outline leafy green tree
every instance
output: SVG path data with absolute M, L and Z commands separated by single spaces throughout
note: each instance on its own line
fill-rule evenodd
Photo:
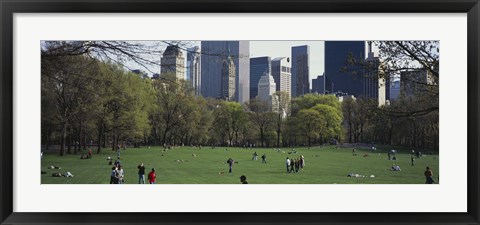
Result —
M 326 129 L 324 128 L 326 125 L 325 122 L 327 122 L 321 119 L 324 119 L 319 112 L 319 111 L 312 109 L 303 109 L 298 112 L 298 113 L 296 117 L 298 122 L 299 127 L 301 127 L 301 129 L 299 129 L 306 138 L 307 138 L 308 142 L 308 146 L 311 146 L 311 142 L 312 138 L 317 138 L 320 134 L 321 131 Z
M 267 133 L 273 122 L 275 117 L 275 113 L 269 112 L 269 108 L 267 102 L 261 100 L 257 98 L 253 99 L 251 99 L 249 103 L 245 103 L 248 110 L 250 117 L 250 119 L 255 126 L 256 126 L 260 136 L 261 147 L 264 147 L 266 136 Z

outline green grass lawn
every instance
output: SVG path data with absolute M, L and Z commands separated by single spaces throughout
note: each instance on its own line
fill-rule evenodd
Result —
M 147 174 L 152 167 L 156 168 L 157 178 L 157 184 L 239 184 L 239 177 L 244 174 L 250 184 L 399 184 L 422 184 L 426 181 L 423 173 L 427 165 L 434 171 L 434 178 L 438 183 L 439 160 L 437 155 L 429 155 L 419 158 L 415 158 L 415 165 L 411 166 L 409 152 L 404 151 L 397 155 L 397 161 L 389 161 L 387 155 L 387 147 L 380 148 L 375 152 L 364 150 L 357 151 L 358 156 L 352 156 L 351 148 L 334 148 L 334 145 L 324 147 L 296 148 L 298 154 L 288 154 L 292 148 L 281 148 L 281 152 L 272 149 L 260 148 L 251 149 L 218 147 L 214 149 L 210 147 L 204 147 L 200 150 L 190 147 L 181 147 L 163 152 L 161 147 L 130 148 L 126 150 L 121 150 L 121 160 L 125 173 L 125 184 L 138 184 L 137 166 L 143 161 Z M 46 154 L 42 160 L 42 170 L 48 173 L 40 175 L 42 184 L 108 184 L 110 180 L 111 165 L 108 165 L 107 157 L 116 158 L 116 152 L 104 148 L 100 154 L 94 154 L 92 159 L 81 160 L 79 155 L 66 155 L 61 157 L 56 154 Z M 305 169 L 296 174 L 286 174 L 285 157 L 296 158 L 302 155 L 305 157 Z M 67 170 L 73 174 L 74 178 L 58 177 L 52 177 L 52 173 L 56 172 L 65 173 Z M 230 157 L 239 163 L 234 165 L 232 174 L 228 174 L 228 165 L 226 161 Z M 403 171 L 388 171 L 392 164 L 398 164 Z M 350 173 L 365 175 L 365 178 L 356 178 L 346 177 Z M 268 164 L 261 164 L 261 156 L 266 152 Z M 257 161 L 252 161 L 252 154 L 256 151 L 259 156 Z M 47 169 L 51 165 L 58 166 L 62 169 Z M 369 152 L 369 157 L 363 157 L 364 152 Z M 374 174 L 374 178 L 369 177 Z

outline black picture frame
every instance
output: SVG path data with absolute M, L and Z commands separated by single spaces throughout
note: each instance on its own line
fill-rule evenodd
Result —
M 479 86 L 479 24 L 480 5 L 478 0 L 341 0 L 334 1 L 328 0 L 232 0 L 228 1 L 214 0 L 146 0 L 141 1 L 129 0 L 101 0 L 97 1 L 91 0 L 0 0 L 1 18 L 1 36 L 0 47 L 2 51 L 0 63 L 1 72 L 0 79 L 1 118 L 0 123 L 0 169 L 1 173 L 0 182 L 0 220 L 4 224 L 152 224 L 348 224 L 479 224 L 479 165 L 478 142 Z M 145 13 L 171 12 L 178 13 L 277 13 L 311 13 L 315 12 L 336 13 L 468 13 L 468 18 L 468 148 L 468 213 L 462 213 L 212 213 L 58 213 L 25 213 L 13 212 L 13 135 L 13 116 L 13 14 L 18 13 L 126 13 L 130 12 Z

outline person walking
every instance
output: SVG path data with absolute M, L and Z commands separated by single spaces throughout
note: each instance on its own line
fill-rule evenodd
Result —
M 413 153 L 411 156 L 411 166 L 414 166 L 415 159 Z
M 252 160 L 256 161 L 258 156 L 257 152 L 254 152 L 253 155 Z
M 262 158 L 262 163 L 266 163 L 265 164 L 267 163 L 266 158 L 266 154 L 264 153 L 261 158 Z
M 145 184 L 145 167 L 143 163 L 142 163 L 137 167 L 138 169 L 139 180 L 138 183 L 141 184 Z
M 288 156 L 286 159 L 286 165 L 287 173 L 289 173 L 289 169 L 291 161 Z
M 149 184 L 155 184 L 156 180 L 156 177 L 155 168 L 152 168 L 151 172 L 148 174 L 148 180 Z
M 433 173 L 431 169 L 430 169 L 427 165 L 426 170 L 424 173 L 426 180 L 425 184 L 431 184 L 435 183 L 433 179 Z

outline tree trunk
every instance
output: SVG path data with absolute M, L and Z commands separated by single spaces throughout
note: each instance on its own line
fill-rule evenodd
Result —
M 71 154 L 72 137 L 73 133 L 72 135 L 72 130 L 70 126 L 68 129 L 69 132 L 68 133 L 67 151 L 68 152 L 66 153 Z
M 104 131 L 103 130 L 103 123 L 102 121 L 98 127 L 98 131 L 97 144 L 97 153 L 98 155 L 101 151 L 102 135 Z
M 64 122 L 63 121 L 62 128 L 61 141 L 60 156 L 64 156 L 65 154 L 66 135 L 67 131 L 67 124 Z

